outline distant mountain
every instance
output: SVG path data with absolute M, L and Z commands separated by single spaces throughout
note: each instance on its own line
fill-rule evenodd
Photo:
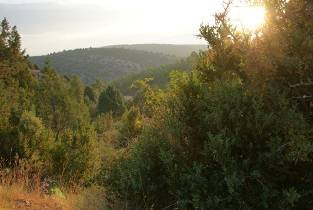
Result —
M 31 62 L 38 65 L 41 69 L 43 67 L 46 60 L 49 60 L 56 71 L 62 74 L 69 75 L 79 75 L 83 81 L 88 84 L 93 83 L 96 79 L 111 81 L 122 77 L 127 74 L 140 72 L 147 69 L 159 67 L 163 65 L 173 64 L 182 58 L 188 56 L 193 51 L 199 51 L 205 47 L 201 45 L 172 45 L 150 44 L 141 44 L 137 45 L 120 45 L 98 48 L 90 48 L 70 50 L 50 54 L 42 56 L 34 56 L 30 57 Z
M 106 46 L 112 48 L 121 48 L 139 50 L 151 52 L 160 53 L 170 55 L 174 55 L 178 57 L 186 57 L 188 56 L 194 51 L 198 52 L 200 50 L 205 50 L 207 49 L 207 45 L 196 45 L 188 44 L 184 45 L 164 44 L 135 44 L 131 45 L 118 45 Z
M 153 79 L 149 84 L 154 88 L 161 88 L 161 89 L 165 88 L 168 84 L 170 77 L 171 72 L 176 71 L 183 71 L 185 72 L 193 70 L 194 64 L 198 61 L 199 57 L 200 56 L 196 53 L 192 53 L 191 55 L 186 58 L 182 59 L 173 64 L 163 65 L 159 67 L 147 69 L 143 71 L 135 73 L 131 73 L 124 75 L 126 76 L 121 77 L 116 80 L 112 81 L 112 84 L 116 87 L 125 95 L 133 96 L 135 93 L 135 89 L 131 88 L 133 83 L 137 80 L 141 80 L 145 78 L 153 78 Z

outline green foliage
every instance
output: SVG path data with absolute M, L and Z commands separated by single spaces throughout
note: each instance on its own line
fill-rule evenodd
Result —
M 86 184 L 96 180 L 106 187 L 111 198 L 125 204 L 126 209 L 312 209 L 313 165 L 312 122 L 293 101 L 294 96 L 312 94 L 308 84 L 312 82 L 312 25 L 312 0 L 263 0 L 267 12 L 267 23 L 258 31 L 254 33 L 239 31 L 230 24 L 228 16 L 230 4 L 226 4 L 223 12 L 215 14 L 215 24 L 201 25 L 200 36 L 208 42 L 208 49 L 172 65 L 167 65 L 129 76 L 115 82 L 126 94 L 135 96 L 128 103 L 128 109 L 125 113 L 124 97 L 115 87 L 98 81 L 87 88 L 78 77 L 62 76 L 56 73 L 48 61 L 38 77 L 34 78 L 31 73 L 32 66 L 21 49 L 20 37 L 15 27 L 11 28 L 6 20 L 1 22 L 0 52 L 0 158 L 5 160 L 5 166 L 10 166 L 16 155 L 32 164 L 45 164 L 44 175 L 67 184 Z M 77 68 L 83 79 L 88 82 L 98 78 L 112 79 L 130 69 L 135 72 L 145 68 L 172 63 L 176 58 L 159 54 L 115 48 L 101 48 L 70 51 L 49 55 L 53 63 L 56 59 L 62 67 L 69 67 L 67 73 L 76 73 L 70 70 L 79 63 L 85 72 Z M 292 92 L 290 87 L 296 83 L 302 87 Z M 110 67 L 110 71 L 103 71 L 103 63 Z M 136 91 L 129 91 L 131 85 Z M 93 66 L 89 63 L 96 60 Z
M 133 106 L 123 114 L 121 121 L 122 124 L 119 130 L 120 131 L 120 135 L 118 143 L 120 147 L 125 147 L 133 140 L 141 133 L 143 124 L 143 120 L 140 112 L 138 108 Z
M 200 30 L 200 37 L 204 39 L 208 42 L 208 51 L 201 54 L 199 61 L 196 67 L 201 76 L 203 80 L 208 81 L 213 81 L 217 79 L 237 78 L 242 80 L 244 82 L 248 82 L 247 73 L 244 68 L 247 59 L 248 51 L 251 45 L 251 40 L 253 40 L 252 34 L 246 33 L 238 33 L 235 28 L 229 22 L 228 13 L 231 2 L 225 4 L 224 11 L 215 14 L 215 23 L 211 25 L 201 25 Z
M 118 79 L 113 81 L 113 84 L 125 95 L 135 95 L 135 91 L 132 87 L 133 83 L 134 83 L 138 80 L 143 80 L 146 78 L 153 78 L 153 79 L 150 83 L 150 85 L 154 88 L 162 88 L 162 89 L 166 88 L 170 78 L 170 73 L 175 70 L 180 71 L 191 71 L 193 68 L 194 63 L 200 58 L 197 57 L 199 57 L 197 53 L 196 52 L 192 52 L 187 58 L 183 59 L 180 60 L 173 64 L 163 65 L 157 68 L 148 69 L 137 73 L 131 73 L 119 78 Z
M 99 99 L 98 106 L 97 108 L 98 114 L 112 112 L 113 116 L 120 116 L 124 111 L 125 107 L 124 103 L 124 99 L 122 95 L 119 91 L 118 89 L 117 89 L 113 86 L 109 86 L 100 94 Z
M 202 25 L 200 29 L 200 37 L 204 39 L 208 42 L 209 50 L 201 55 L 196 68 L 201 75 L 202 79 L 209 81 L 216 79 L 222 79 L 232 77 L 239 79 L 243 82 L 261 90 L 266 91 L 270 87 L 282 90 L 293 96 L 298 96 L 301 94 L 310 94 L 310 87 L 305 87 L 302 91 L 292 91 L 290 85 L 302 83 L 308 83 L 312 81 L 313 53 L 312 36 L 313 38 L 312 21 L 313 8 L 311 0 L 295 0 L 289 1 L 277 0 L 264 0 L 259 2 L 263 3 L 267 11 L 266 21 L 264 25 L 258 32 L 252 33 L 242 32 L 233 27 L 229 21 L 228 15 L 231 4 L 226 4 L 225 8 L 222 12 L 215 15 L 215 24 Z
M 151 81 L 153 81 L 153 78 L 145 78 L 142 80 L 137 80 L 132 84 L 132 88 L 136 90 L 136 93 L 133 100 L 134 104 L 140 106 L 143 111 L 146 107 L 145 103 L 146 104 L 150 102 L 149 101 L 148 97 L 149 97 L 153 94 L 153 90 L 150 85 Z
M 154 68 L 168 64 L 175 63 L 178 57 L 159 53 L 155 53 L 143 51 L 111 47 L 113 48 L 91 48 L 70 50 L 51 54 L 44 56 L 38 56 L 30 57 L 30 60 L 42 68 L 46 59 L 49 59 L 58 72 L 65 75 L 79 75 L 82 80 L 83 81 L 88 84 L 92 84 L 99 79 L 109 81 L 113 80 L 125 75 L 126 73 L 139 72 L 148 68 Z
M 46 129 L 40 119 L 36 117 L 33 113 L 29 112 L 24 112 L 21 116 L 18 127 L 19 141 L 20 146 L 19 157 L 22 158 L 32 159 L 33 160 L 48 161 L 50 157 L 49 153 L 53 146 L 53 136 L 52 132 Z
M 81 182 L 89 180 L 95 175 L 99 167 L 99 152 L 96 146 L 97 140 L 95 132 L 93 127 L 88 126 L 90 118 L 88 107 L 84 102 L 84 95 L 85 87 L 77 77 L 69 78 L 64 78 L 52 71 L 48 66 L 41 76 L 36 93 L 36 108 L 37 114 L 49 128 L 53 129 L 55 141 L 54 145 L 50 152 L 51 154 L 51 174 L 66 182 Z
M 85 104 L 87 104 L 89 111 L 91 117 L 94 118 L 97 116 L 97 110 L 98 100 L 101 93 L 106 87 L 106 85 L 104 82 L 97 80 L 95 83 L 89 86 L 86 86 L 84 90 L 84 100 Z
M 92 102 L 96 102 L 97 101 L 95 93 L 93 89 L 89 86 L 87 86 L 84 91 L 84 95 L 86 99 Z
M 8 59 L 16 57 L 21 57 L 24 55 L 21 51 L 21 43 L 20 36 L 17 30 L 16 26 L 15 26 L 11 28 L 8 21 L 7 21 L 5 17 L 1 22 L 0 27 L 1 34 L 0 35 L 0 58 L 3 59 Z
M 11 28 L 7 20 L 5 18 L 1 23 L 0 32 L 1 30 L 0 39 L 0 116 L 0 142 L 1 148 L 0 153 L 2 158 L 9 162 L 12 160 L 16 153 L 21 154 L 22 147 L 19 141 L 19 136 L 18 129 L 19 119 L 23 112 L 32 108 L 31 100 L 34 93 L 33 89 L 35 82 L 29 70 L 31 65 L 26 59 L 20 47 L 20 37 L 16 30 L 16 27 Z
M 84 90 L 79 80 L 72 78 L 68 81 L 64 78 L 56 73 L 52 70 L 47 70 L 42 73 L 41 78 L 38 85 L 36 93 L 36 110 L 39 117 L 43 119 L 44 123 L 48 126 L 52 128 L 57 135 L 68 128 L 74 129 L 78 129 L 79 122 L 88 120 L 89 115 L 88 111 L 88 107 L 83 103 L 83 98 Z
M 170 206 L 185 209 L 287 209 L 294 208 L 303 209 L 311 204 L 310 193 L 313 188 L 311 181 L 313 175 L 311 171 L 312 161 L 310 157 L 313 147 L 311 141 L 308 137 L 309 133 L 307 125 L 302 117 L 288 102 L 282 94 L 273 92 L 265 97 L 260 96 L 257 92 L 246 90 L 239 82 L 227 82 L 202 83 L 196 73 L 175 75 L 169 88 L 162 97 L 164 102 L 156 110 L 148 130 L 141 135 L 137 144 L 132 145 L 129 155 L 124 155 L 113 164 L 108 184 L 119 198 L 128 201 L 129 205 L 139 208 L 163 208 Z M 162 152 L 165 144 L 167 148 L 166 152 Z
M 168 44 L 133 44 L 129 45 L 114 45 L 109 47 L 123 48 L 127 49 L 144 51 L 149 52 L 159 53 L 167 55 L 173 55 L 179 58 L 184 58 L 189 56 L 192 52 L 202 50 L 206 50 L 207 46 L 205 45 L 198 45 L 188 44 L 184 45 Z
M 270 41 L 270 40 L 275 43 L 275 45 L 269 46 L 262 46 L 267 50 L 273 50 L 265 56 L 268 59 L 272 59 L 273 69 L 273 83 L 276 83 L 276 86 L 282 86 L 285 88 L 292 84 L 298 83 L 302 81 L 307 82 L 312 80 L 313 56 L 313 26 L 312 16 L 313 12 L 313 3 L 309 0 L 295 0 L 291 1 L 264 1 L 268 11 L 269 11 L 268 20 L 263 30 L 268 35 L 261 38 L 260 46 Z
M 112 112 L 108 112 L 110 113 L 102 114 L 98 115 L 94 121 L 95 128 L 98 134 L 102 134 L 107 131 L 111 130 L 113 127 L 114 122 L 112 114 Z
M 52 166 L 52 172 L 61 180 L 66 183 L 83 183 L 92 179 L 96 174 L 100 166 L 100 153 L 97 143 L 96 138 L 96 134 L 92 126 L 84 124 L 80 124 L 77 131 L 68 130 L 60 136 L 55 148 L 52 152 L 53 165 Z
M 152 209 L 150 208 L 160 209 L 165 208 L 168 203 L 175 201 L 174 197 L 168 194 L 170 187 L 168 183 L 168 166 L 165 162 L 171 162 L 165 154 L 171 155 L 171 148 L 166 141 L 161 141 L 155 137 L 155 134 L 151 134 L 146 133 L 145 136 L 140 138 L 135 144 L 133 149 L 128 153 L 125 152 L 120 155 L 118 161 L 114 161 L 111 166 L 104 168 L 102 179 L 101 181 L 105 184 L 109 192 L 113 193 L 115 199 L 121 199 L 124 203 L 124 205 L 132 209 Z
M 64 77 L 57 74 L 52 68 L 51 64 L 47 61 L 43 70 L 34 78 L 31 73 L 33 67 L 24 55 L 24 53 L 21 49 L 20 37 L 15 26 L 11 28 L 5 19 L 1 22 L 0 47 L 0 121 L 0 157 L 4 162 L 5 166 L 14 166 L 16 155 L 22 160 L 34 164 L 45 164 L 43 176 L 48 176 L 57 179 L 66 183 L 85 183 L 93 178 L 98 171 L 100 164 L 100 153 L 97 146 L 98 141 L 94 127 L 90 125 L 90 121 L 89 104 L 86 104 L 84 98 L 85 87 L 78 77 Z M 93 86 L 95 95 L 98 94 L 100 85 L 98 83 Z

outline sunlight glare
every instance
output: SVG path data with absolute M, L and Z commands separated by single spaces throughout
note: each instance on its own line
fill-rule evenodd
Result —
M 231 20 L 235 25 L 236 26 L 242 29 L 248 30 L 252 30 L 252 31 L 256 30 L 263 25 L 263 24 L 265 20 L 265 11 L 264 7 L 258 7 L 256 6 L 252 7 L 246 6 L 248 7 L 240 7 L 234 8 L 231 14 L 230 13 Z

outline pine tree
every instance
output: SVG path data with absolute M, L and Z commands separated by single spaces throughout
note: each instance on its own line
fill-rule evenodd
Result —
M 18 27 L 14 26 L 11 31 L 10 33 L 9 42 L 9 46 L 11 53 L 15 56 L 17 56 L 20 52 L 21 54 L 21 37 L 17 30 L 17 28 Z
M 112 112 L 113 116 L 119 116 L 123 113 L 125 108 L 124 101 L 123 97 L 119 90 L 112 86 L 108 86 L 100 95 L 98 105 L 98 114 Z
M 10 32 L 10 27 L 8 22 L 6 18 L 5 18 L 1 21 L 0 28 L 1 26 L 0 37 L 0 58 L 2 58 L 2 59 L 6 56 L 8 48 L 8 39 Z

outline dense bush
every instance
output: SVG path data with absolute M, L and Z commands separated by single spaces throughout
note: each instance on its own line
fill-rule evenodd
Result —
M 149 118 L 149 125 L 145 126 L 141 135 L 134 142 L 131 136 L 127 142 L 132 142 L 110 166 L 103 171 L 102 181 L 111 191 L 116 198 L 120 199 L 133 209 L 311 209 L 312 203 L 311 194 L 313 189 L 312 138 L 312 126 L 309 114 L 297 108 L 294 97 L 311 94 L 310 89 L 302 85 L 311 83 L 312 49 L 312 1 L 304 0 L 278 1 L 262 0 L 267 10 L 267 22 L 256 34 L 239 31 L 229 23 L 228 15 L 230 4 L 226 4 L 223 11 L 215 15 L 215 23 L 207 25 L 201 25 L 200 36 L 208 42 L 208 51 L 200 53 L 194 70 L 189 74 L 172 73 L 172 78 L 168 88 L 163 91 L 153 89 L 148 85 L 149 79 L 144 79 L 135 83 L 139 90 L 135 96 L 134 103 L 141 104 L 142 113 Z M 292 83 L 302 86 L 298 90 L 291 90 Z
M 124 100 L 124 99 L 122 95 L 119 91 L 118 89 L 117 89 L 113 86 L 109 86 L 100 94 L 99 99 L 99 100 L 97 108 L 98 114 L 112 112 L 113 116 L 117 117 L 122 115 L 125 109 Z
M 68 130 L 60 136 L 60 140 L 56 141 L 56 146 L 52 153 L 52 175 L 58 177 L 62 181 L 66 183 L 83 183 L 92 179 L 97 173 L 100 166 L 100 153 L 97 140 L 96 139 L 96 135 L 93 127 L 82 123 L 77 131 Z
M 122 147 L 126 147 L 130 142 L 130 141 L 134 139 L 141 133 L 143 121 L 142 116 L 138 108 L 133 106 L 123 114 L 121 121 L 121 125 L 119 130 L 120 134 L 120 136 L 118 142 L 118 146 Z
M 128 155 L 124 155 L 113 164 L 109 177 L 109 185 L 118 197 L 129 202 L 129 205 L 139 208 L 148 208 L 152 207 L 159 209 L 169 206 L 187 209 L 282 209 L 303 209 L 311 205 L 310 193 L 313 188 L 311 181 L 312 175 L 312 161 L 310 157 L 313 148 L 312 143 L 309 139 L 306 124 L 301 114 L 296 111 L 281 94 L 274 93 L 266 97 L 259 96 L 256 92 L 246 90 L 236 82 L 215 82 L 209 85 L 202 83 L 193 75 L 183 75 L 174 78 L 170 89 L 168 89 L 162 105 L 155 114 L 153 126 L 139 138 L 139 142 L 134 144 Z
M 132 209 L 151 209 L 149 208 L 161 209 L 171 202 L 175 201 L 173 195 L 168 194 L 171 187 L 169 182 L 169 173 L 174 173 L 167 168 L 170 166 L 171 159 L 168 159 L 172 154 L 170 145 L 165 141 L 161 141 L 153 134 L 146 133 L 144 137 L 140 137 L 136 142 L 132 150 L 128 152 L 126 151 L 122 152 L 117 160 L 112 162 L 111 165 L 105 167 L 102 172 L 101 181 L 112 194 L 115 201 L 121 200 L 125 205 Z
M 263 0 L 267 11 L 267 23 L 256 34 L 239 31 L 229 23 L 228 13 L 230 5 L 226 4 L 225 10 L 215 15 L 214 25 L 201 25 L 200 36 L 208 42 L 208 50 L 193 56 L 194 66 L 188 61 L 180 63 L 184 68 L 194 68 L 184 73 L 163 69 L 152 73 L 164 89 L 153 89 L 153 78 L 141 78 L 132 84 L 136 91 L 133 100 L 127 101 L 127 112 L 123 96 L 115 87 L 99 82 L 87 87 L 77 78 L 58 75 L 49 64 L 34 78 L 31 73 L 33 66 L 21 50 L 20 38 L 14 26 L 11 30 L 6 20 L 1 22 L 0 48 L 0 158 L 4 159 L 3 167 L 11 167 L 19 164 L 14 162 L 16 156 L 35 167 L 45 165 L 39 176 L 51 177 L 66 184 L 87 184 L 94 180 L 105 186 L 111 198 L 124 204 L 126 209 L 312 209 L 313 173 L 312 116 L 296 105 L 302 103 L 312 110 L 307 94 L 311 94 L 310 86 L 312 73 L 312 1 L 306 0 Z M 134 81 L 132 76 L 127 81 L 128 85 Z M 166 82 L 170 74 L 170 83 Z M 290 87 L 301 87 L 297 90 Z
M 35 160 L 48 161 L 50 158 L 49 152 L 53 149 L 54 144 L 53 143 L 53 133 L 44 127 L 42 121 L 31 112 L 24 112 L 21 117 L 19 121 L 18 129 L 20 149 L 19 158 L 25 158 Z

